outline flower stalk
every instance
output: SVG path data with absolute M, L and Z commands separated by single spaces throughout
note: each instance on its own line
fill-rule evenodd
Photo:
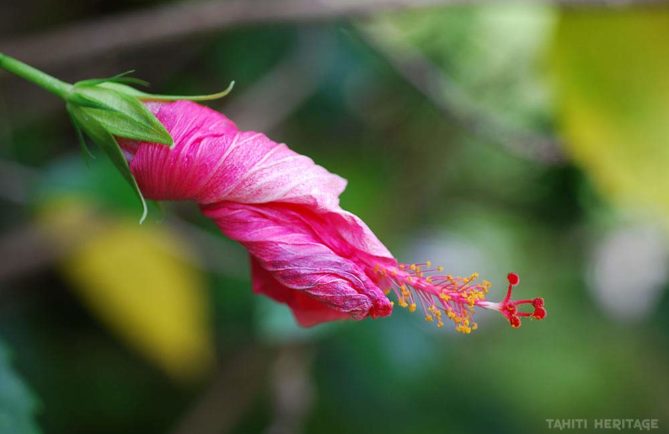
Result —
M 50 92 L 66 100 L 71 91 L 73 86 L 18 60 L 12 57 L 0 52 L 0 68 L 1 68 L 37 85 Z

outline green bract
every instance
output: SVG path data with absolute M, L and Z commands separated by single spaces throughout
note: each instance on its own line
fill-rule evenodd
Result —
M 89 153 L 84 140 L 84 135 L 101 147 L 133 188 L 142 203 L 143 211 L 141 221 L 145 219 L 147 212 L 146 203 L 136 182 L 130 171 L 128 163 L 118 142 L 118 138 L 150 142 L 170 146 L 174 143 L 169 133 L 148 108 L 143 103 L 147 101 L 162 101 L 187 100 L 200 101 L 220 98 L 228 94 L 234 82 L 225 90 L 219 93 L 209 95 L 191 96 L 155 95 L 137 90 L 125 83 L 144 83 L 138 80 L 122 74 L 111 78 L 86 80 L 75 83 L 64 97 L 67 109 L 77 131 L 84 151 Z
M 13 73 L 64 99 L 68 111 L 76 129 L 84 151 L 90 155 L 87 148 L 84 135 L 100 146 L 131 185 L 142 203 L 143 211 L 141 222 L 145 219 L 147 212 L 146 202 L 130 170 L 128 163 L 118 142 L 119 138 L 160 144 L 172 147 L 173 141 L 169 133 L 152 113 L 143 103 L 149 101 L 173 101 L 180 100 L 203 101 L 221 98 L 229 93 L 235 83 L 233 82 L 223 91 L 215 94 L 194 96 L 182 96 L 149 94 L 133 88 L 129 84 L 147 85 L 145 81 L 128 76 L 132 71 L 107 78 L 83 80 L 72 85 L 47 74 L 6 54 L 0 53 L 0 68 Z

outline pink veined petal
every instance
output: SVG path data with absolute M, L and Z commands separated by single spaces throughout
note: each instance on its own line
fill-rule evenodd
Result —
M 295 317 L 299 324 L 305 327 L 309 327 L 324 322 L 350 318 L 349 314 L 332 308 L 302 291 L 297 290 L 284 286 L 273 277 L 271 273 L 262 268 L 256 259 L 251 256 L 251 266 L 253 290 L 257 293 L 265 295 L 278 302 L 286 304 L 290 307 Z
M 303 208 L 291 209 L 292 205 L 252 205 L 223 202 L 219 204 L 203 206 L 203 212 L 217 223 L 224 234 L 244 245 L 260 267 L 269 272 L 275 280 L 283 286 L 302 293 L 316 300 L 326 307 L 345 313 L 357 320 L 369 315 L 374 317 L 390 315 L 392 307 L 388 299 L 357 262 L 355 252 L 347 246 L 348 256 L 336 251 L 342 246 L 338 245 L 330 247 L 323 237 L 329 234 L 315 232 L 309 221 L 309 210 Z
M 124 146 L 132 154 L 130 163 L 131 169 L 143 193 L 150 199 L 165 200 L 194 200 L 202 204 L 214 203 L 224 200 L 246 203 L 284 202 L 309 205 L 320 208 L 338 207 L 338 197 L 345 187 L 347 181 L 317 165 L 309 158 L 294 152 L 285 145 L 274 142 L 261 133 L 239 131 L 232 122 L 220 113 L 188 101 L 179 101 L 172 103 L 149 106 L 173 137 L 175 144 L 172 149 L 157 144 L 143 143 L 139 146 Z
M 121 142 L 130 160 L 130 168 L 146 198 L 161 200 L 194 200 L 200 204 L 205 215 L 213 219 L 225 235 L 245 245 L 253 260 L 253 289 L 291 306 L 300 324 L 309 325 L 335 319 L 387 316 L 392 312 L 392 305 L 374 280 L 379 277 L 371 275 L 371 263 L 397 264 L 391 254 L 360 218 L 339 208 L 339 195 L 345 188 L 347 181 L 317 165 L 309 158 L 301 155 L 259 133 L 239 131 L 231 121 L 219 113 L 191 102 L 180 101 L 172 103 L 148 103 L 149 107 L 174 138 L 174 148 L 149 143 Z

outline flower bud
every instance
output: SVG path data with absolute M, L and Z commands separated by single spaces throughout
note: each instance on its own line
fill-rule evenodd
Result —
M 83 150 L 90 155 L 83 136 L 86 136 L 100 147 L 109 157 L 120 172 L 132 186 L 143 206 L 142 221 L 146 216 L 147 210 L 144 198 L 128 166 L 127 160 L 117 140 L 125 139 L 158 144 L 173 147 L 173 140 L 170 134 L 144 103 L 148 101 L 159 101 L 190 100 L 199 101 L 223 97 L 231 90 L 233 83 L 224 91 L 213 95 L 193 96 L 154 95 L 137 90 L 125 83 L 145 83 L 130 77 L 125 73 L 110 78 L 85 80 L 74 84 L 65 97 L 67 110 L 78 133 Z

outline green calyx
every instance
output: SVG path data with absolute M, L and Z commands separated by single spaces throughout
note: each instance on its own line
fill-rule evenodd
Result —
M 84 135 L 100 146 L 133 188 L 142 204 L 143 210 L 141 221 L 145 219 L 147 212 L 146 202 L 131 172 L 127 161 L 117 140 L 119 138 L 160 144 L 173 147 L 173 140 L 169 133 L 144 103 L 148 101 L 169 101 L 184 100 L 201 101 L 221 98 L 231 91 L 233 83 L 223 92 L 210 95 L 190 96 L 156 95 L 140 91 L 128 85 L 127 83 L 146 84 L 140 80 L 129 77 L 127 73 L 105 79 L 91 79 L 75 83 L 66 97 L 66 106 L 79 135 L 83 150 L 90 155 L 83 139 Z
M 151 101 L 161 101 L 165 102 L 181 100 L 200 101 L 212 100 L 224 97 L 233 89 L 234 81 L 224 91 L 210 95 L 182 96 L 150 94 L 129 86 L 133 84 L 146 85 L 145 81 L 129 76 L 132 71 L 107 78 L 82 80 L 72 85 L 59 80 L 11 57 L 0 53 L 0 67 L 38 85 L 64 99 L 69 113 L 79 137 L 82 147 L 86 154 L 91 155 L 85 143 L 85 136 L 98 145 L 105 152 L 134 190 L 142 204 L 143 212 L 140 222 L 144 220 L 147 214 L 146 202 L 132 174 L 118 139 L 125 139 L 159 144 L 172 147 L 174 143 L 169 133 L 144 103 Z

